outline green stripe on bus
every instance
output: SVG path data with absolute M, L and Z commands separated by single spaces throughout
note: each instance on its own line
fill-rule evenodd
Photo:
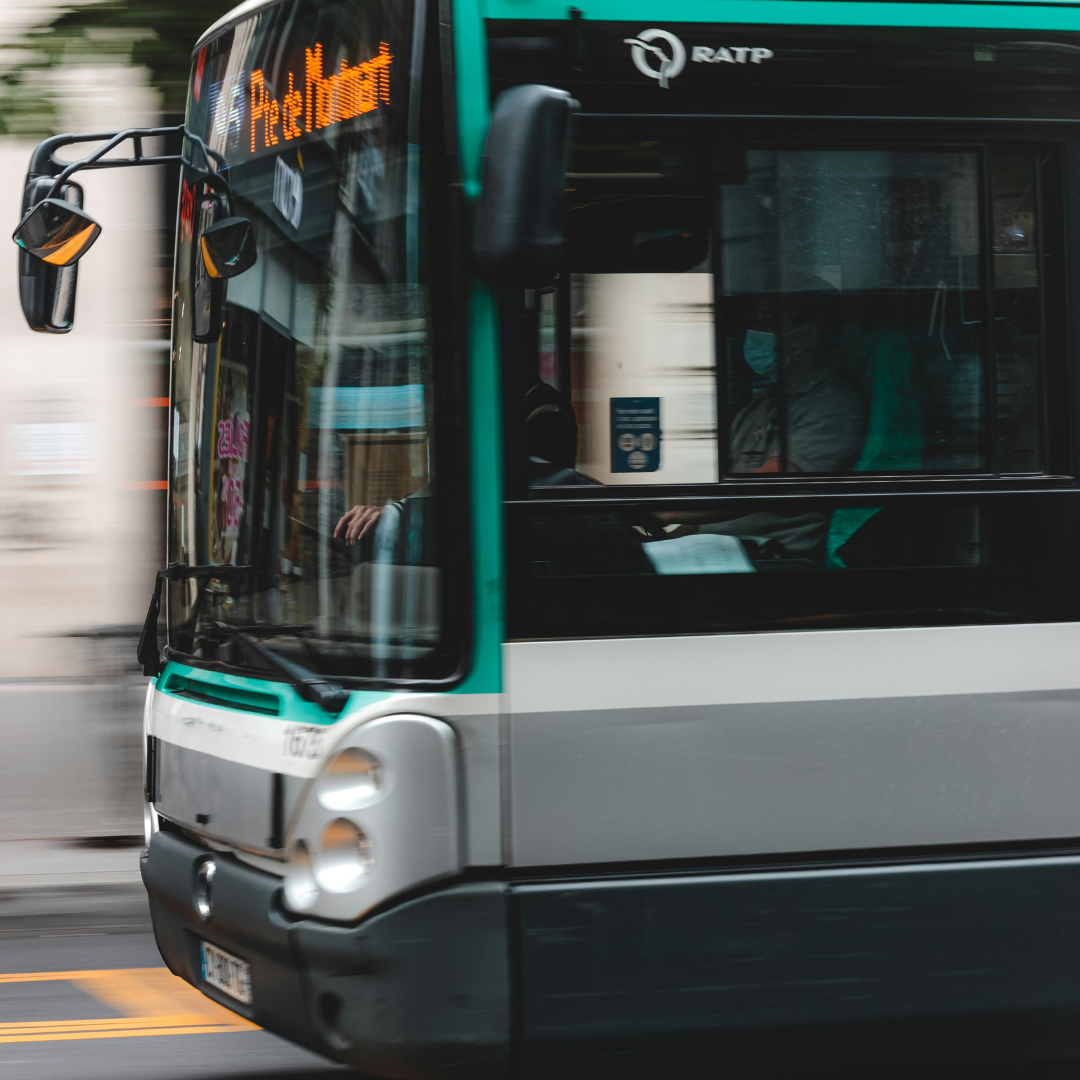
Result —
M 1038 0 L 1024 0 L 1020 3 L 968 4 L 944 3 L 874 3 L 861 0 L 681 0 L 668 0 L 661 4 L 651 0 L 595 0 L 579 4 L 586 19 L 598 21 L 638 22 L 659 26 L 675 22 L 809 25 L 977 28 L 1080 31 L 1080 7 L 1037 7 Z M 484 0 L 484 17 L 494 19 L 567 19 L 567 0 Z
M 393 695 L 392 691 L 377 691 L 355 690 L 350 693 L 349 700 L 343 712 L 337 716 L 328 714 L 317 705 L 303 700 L 292 686 L 275 681 L 235 675 L 170 662 L 158 678 L 156 687 L 166 693 L 171 676 L 189 677 L 203 684 L 221 687 L 224 692 L 220 703 L 213 703 L 201 698 L 201 703 L 217 707 L 244 710 L 232 698 L 236 697 L 235 691 L 259 696 L 274 695 L 279 699 L 282 707 L 277 719 L 286 722 L 320 725 L 328 725 L 365 707 L 380 702 Z
M 474 281 L 470 300 L 469 321 L 470 376 L 469 391 L 474 593 L 474 637 L 469 675 L 457 691 L 464 693 L 496 693 L 501 691 L 501 644 L 504 639 L 505 615 L 501 394 L 497 313 L 493 298 L 485 286 Z M 476 0 L 462 0 L 454 5 L 455 70 L 461 178 L 468 198 L 473 200 L 479 194 L 482 155 L 489 119 L 489 86 L 483 13 Z M 565 17 L 565 5 L 559 15 Z

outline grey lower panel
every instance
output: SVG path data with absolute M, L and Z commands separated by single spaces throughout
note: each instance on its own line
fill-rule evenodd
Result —
M 272 830 L 272 808 L 273 774 L 268 771 L 226 760 L 159 740 L 157 746 L 157 810 L 170 819 L 209 835 L 247 847 L 269 850 Z M 284 775 L 284 805 L 285 821 L 292 814 L 306 780 Z M 205 815 L 209 820 L 199 822 L 199 815 Z
M 983 842 L 1080 836 L 1080 691 L 973 695 L 514 714 L 511 719 L 511 828 L 514 865 L 548 865 Z
M 461 793 L 461 819 L 464 825 L 464 848 L 461 859 L 465 865 L 499 865 L 502 861 L 500 762 L 500 718 L 498 714 L 445 717 L 457 736 L 462 776 Z

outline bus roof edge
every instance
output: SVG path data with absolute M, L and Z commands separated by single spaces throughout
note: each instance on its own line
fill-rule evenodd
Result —
M 283 0 L 244 0 L 212 24 L 199 38 L 192 51 L 193 56 L 211 40 L 237 23 L 242 21 L 261 9 L 272 6 Z

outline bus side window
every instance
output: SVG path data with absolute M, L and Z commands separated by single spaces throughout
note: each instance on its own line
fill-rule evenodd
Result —
M 608 576 L 730 578 L 739 592 L 769 591 L 760 575 L 777 571 L 858 571 L 991 573 L 1020 542 L 1004 501 L 979 498 L 899 502 L 880 498 L 947 476 L 955 484 L 1046 473 L 1048 439 L 1044 416 L 1049 375 L 1044 369 L 1047 298 L 1054 290 L 1038 240 L 1060 216 L 1051 181 L 1059 165 L 1051 148 L 1022 144 L 822 148 L 596 139 L 578 145 L 568 182 L 569 255 L 556 294 L 535 296 L 528 379 L 537 407 L 526 412 L 565 432 L 558 468 L 534 465 L 528 507 L 513 507 L 518 597 L 529 594 L 529 575 L 545 579 L 544 609 L 551 612 L 553 580 L 574 578 L 578 597 L 603 560 L 576 557 L 566 540 L 576 519 L 590 543 L 636 544 L 645 561 L 612 554 Z M 791 583 L 775 618 L 861 620 L 861 609 L 903 603 L 865 594 L 863 603 L 830 575 L 833 587 Z M 701 612 L 683 596 L 675 624 L 690 631 L 740 624 L 737 604 Z M 988 611 L 1003 603 L 959 587 L 957 595 Z M 557 489 L 588 485 L 568 507 Z M 572 438 L 571 419 L 577 430 L 574 466 L 564 465 Z M 618 633 L 619 615 L 603 632 Z

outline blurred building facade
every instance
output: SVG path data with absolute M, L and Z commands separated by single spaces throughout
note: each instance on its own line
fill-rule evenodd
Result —
M 128 834 L 141 830 L 140 719 L 145 682 L 134 660 L 134 636 L 142 622 L 163 551 L 171 273 L 170 196 L 162 169 L 140 168 L 81 173 L 87 210 L 104 226 L 101 237 L 80 266 L 74 331 L 62 336 L 35 334 L 27 328 L 19 306 L 16 247 L 0 263 L 0 633 L 0 839 Z M 125 64 L 95 63 L 53 69 L 50 83 L 61 130 L 96 131 L 161 123 L 159 101 L 143 68 Z M 0 212 L 9 232 L 20 216 L 23 181 L 36 138 L 8 137 L 0 140 Z

